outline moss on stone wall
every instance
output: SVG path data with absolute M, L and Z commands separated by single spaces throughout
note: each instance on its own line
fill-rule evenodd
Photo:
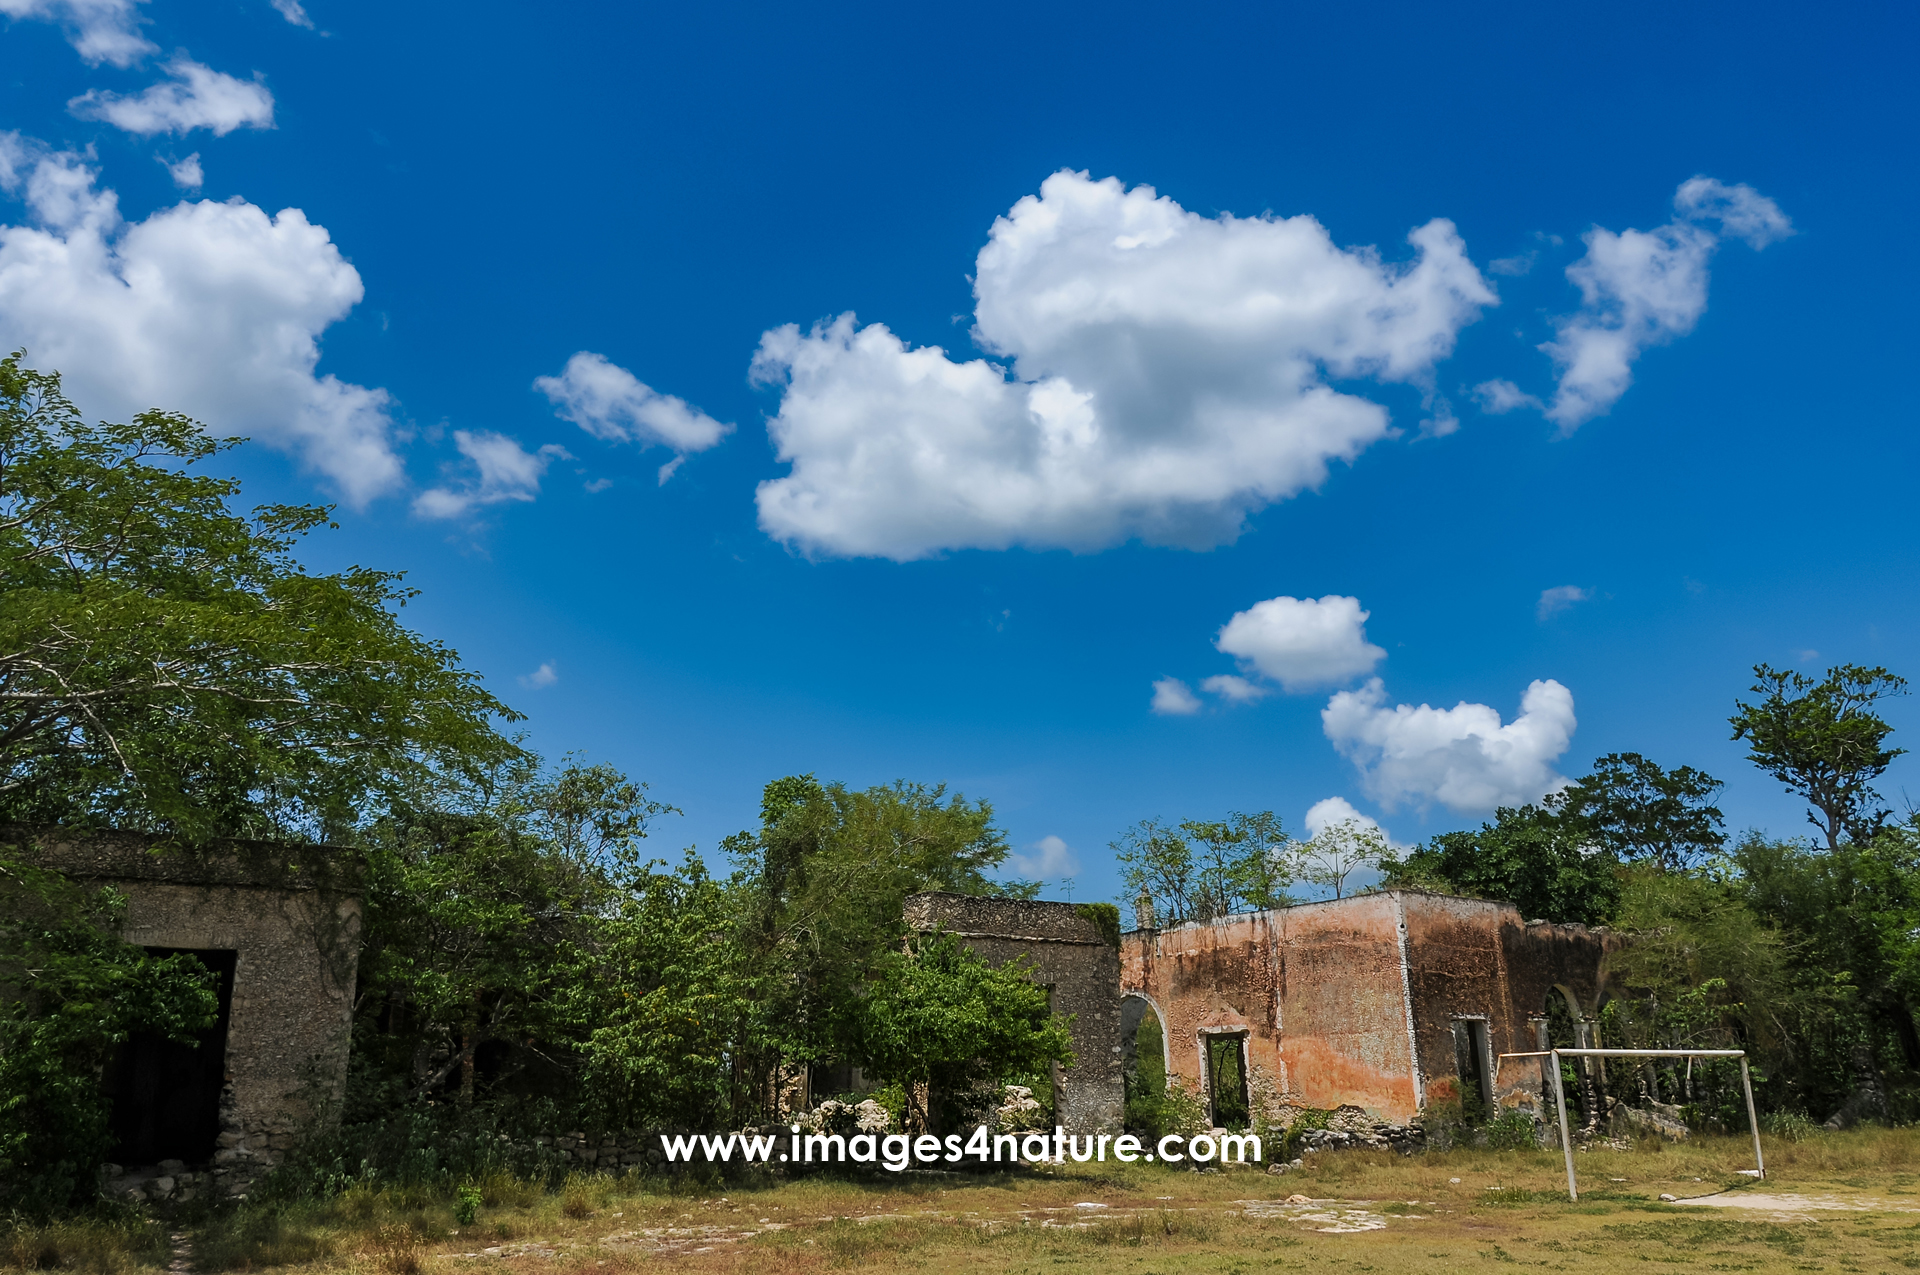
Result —
M 1094 924 L 1107 944 L 1117 950 L 1120 945 L 1120 916 L 1118 906 L 1110 903 L 1085 903 L 1075 905 L 1076 912 Z

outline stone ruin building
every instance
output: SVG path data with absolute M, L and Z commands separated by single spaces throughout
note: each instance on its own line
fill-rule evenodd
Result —
M 111 886 L 128 899 L 121 938 L 156 955 L 190 951 L 219 976 L 219 1018 L 194 1047 L 173 1042 L 154 1032 L 134 1036 L 104 1079 L 113 1098 L 110 1192 L 154 1200 L 237 1193 L 279 1161 L 300 1134 L 335 1116 L 344 1093 L 362 909 L 357 868 L 341 850 L 226 841 L 209 851 L 155 850 L 149 839 L 119 832 L 85 837 L 10 829 L 2 838 L 27 860 L 89 886 Z
M 1402 1125 L 1432 1103 L 1458 1101 L 1490 1111 L 1496 1101 L 1533 1106 L 1545 1072 L 1529 1060 L 1496 1070 L 1497 1055 L 1546 1048 L 1550 1014 L 1571 1023 L 1574 1037 L 1554 1044 L 1591 1044 L 1593 1022 L 1606 993 L 1608 954 L 1619 940 L 1603 930 L 1526 920 L 1509 904 L 1398 889 L 1157 929 L 1143 906 L 1142 925 L 1121 938 L 1122 1040 L 1130 1050 L 1147 1014 L 1160 1022 L 1166 1074 L 1203 1097 L 1216 1121 L 1222 1109 L 1257 1110 L 1283 1119 L 1288 1108 L 1357 1108 L 1376 1121 Z
M 904 913 L 908 928 L 923 933 L 938 929 L 951 933 L 993 965 L 1025 956 L 1032 964 L 1032 978 L 1047 989 L 1054 1012 L 1073 1015 L 1070 1031 L 1076 1061 L 1072 1067 L 1056 1068 L 1054 1076 L 1054 1120 L 1070 1133 L 1083 1134 L 1120 1129 L 1124 1105 L 1119 951 L 1088 908 L 1069 904 L 923 892 L 905 900 Z

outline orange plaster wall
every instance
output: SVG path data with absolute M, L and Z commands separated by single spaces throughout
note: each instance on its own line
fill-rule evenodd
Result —
M 1532 1049 L 1530 1020 L 1553 987 L 1566 986 L 1584 1006 L 1597 1007 L 1606 980 L 1606 954 L 1619 940 L 1578 926 L 1526 925 L 1510 904 L 1395 891 L 1123 935 L 1121 989 L 1148 997 L 1163 1019 L 1171 1073 L 1202 1089 L 1201 1036 L 1211 1030 L 1245 1031 L 1257 1099 L 1326 1108 L 1353 1104 L 1397 1123 L 1412 1117 L 1423 1104 L 1459 1096 L 1453 1022 L 1460 1016 L 1486 1017 L 1492 1053 Z M 1527 1082 L 1537 1067 L 1502 1077 L 1502 1088 Z
M 1404 1121 L 1417 1111 L 1394 895 L 1380 894 L 1280 910 L 1278 924 L 1283 988 L 1279 1045 L 1289 1092 L 1314 1108 L 1353 1104 L 1395 1121 Z
M 1122 988 L 1148 996 L 1162 1016 L 1172 1073 L 1201 1089 L 1201 1037 L 1210 1030 L 1247 1031 L 1249 1063 L 1256 1089 L 1282 1102 L 1325 1107 L 1351 1103 L 1401 1121 L 1416 1109 L 1392 896 L 1379 895 L 1243 915 L 1156 932 L 1137 931 L 1123 937 Z

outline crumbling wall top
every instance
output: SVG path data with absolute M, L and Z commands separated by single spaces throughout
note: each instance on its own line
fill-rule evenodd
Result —
M 8 846 L 29 863 L 81 880 L 163 882 L 177 884 L 255 887 L 288 890 L 325 890 L 358 895 L 364 887 L 365 863 L 359 852 L 339 847 L 224 838 L 202 846 L 188 846 L 148 835 L 116 830 L 87 830 L 11 825 L 0 828 L 0 846 Z
M 927 892 L 909 896 L 903 903 L 903 916 L 909 928 L 922 932 L 943 929 L 963 937 L 992 937 L 1032 941 L 1111 946 L 1099 923 L 1077 904 L 981 896 L 971 896 L 940 892 Z

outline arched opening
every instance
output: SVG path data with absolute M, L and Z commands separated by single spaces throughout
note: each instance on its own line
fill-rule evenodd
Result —
M 1167 1097 L 1168 1053 L 1163 1022 L 1156 1008 L 1147 997 L 1128 993 L 1121 1002 L 1121 1031 L 1126 1127 L 1131 1130 L 1156 1136 L 1169 1121 Z
M 1544 1009 L 1546 1048 L 1592 1048 L 1591 1025 L 1573 992 L 1563 985 L 1557 985 L 1549 992 Z M 1596 1081 L 1597 1070 L 1588 1059 L 1562 1059 L 1560 1069 L 1560 1078 L 1569 1107 L 1569 1117 L 1583 1127 L 1592 1125 L 1601 1102 Z M 1553 1100 L 1550 1084 L 1543 1092 L 1543 1100 L 1550 1106 Z

